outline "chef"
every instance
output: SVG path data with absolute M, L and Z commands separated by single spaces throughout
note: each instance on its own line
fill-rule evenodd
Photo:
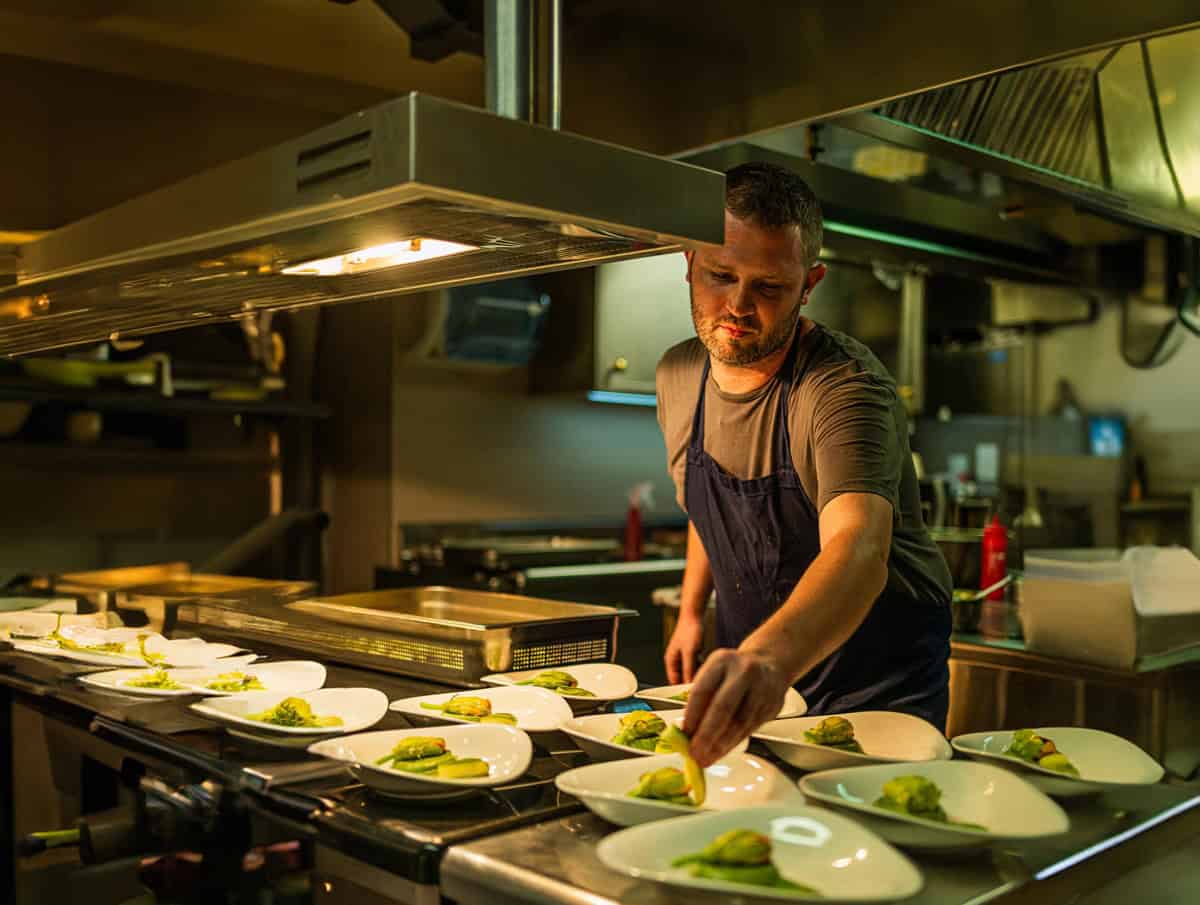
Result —
M 695 336 L 666 352 L 657 369 L 658 415 L 679 500 L 689 516 L 687 551 L 679 618 L 664 659 L 671 683 L 694 682 L 684 718 L 695 758 L 706 766 L 777 714 L 792 685 L 804 696 L 811 715 L 879 709 L 913 713 L 943 730 L 947 714 L 951 581 L 946 564 L 923 524 L 904 411 L 893 379 L 867 347 L 802 315 L 827 270 L 818 260 L 823 231 L 820 203 L 796 173 L 766 163 L 748 163 L 727 173 L 724 245 L 685 252 Z M 705 609 L 715 588 L 717 649 L 700 664 Z

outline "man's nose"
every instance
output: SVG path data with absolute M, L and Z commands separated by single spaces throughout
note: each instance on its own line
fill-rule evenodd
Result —
M 750 295 L 749 288 L 744 284 L 738 284 L 730 288 L 726 302 L 727 310 L 736 317 L 746 317 L 753 313 L 754 307 Z

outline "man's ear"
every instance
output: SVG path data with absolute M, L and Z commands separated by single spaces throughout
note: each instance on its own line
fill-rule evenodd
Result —
M 806 275 L 805 282 L 805 286 L 802 297 L 804 304 L 807 304 L 809 295 L 819 282 L 823 279 L 827 272 L 827 268 L 823 263 L 817 262 L 810 267 Z
M 694 259 L 694 251 L 685 249 L 684 254 L 686 262 L 685 282 L 692 283 L 692 270 Z

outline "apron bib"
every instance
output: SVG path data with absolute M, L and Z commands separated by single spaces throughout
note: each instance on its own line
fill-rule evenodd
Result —
M 726 473 L 704 449 L 704 405 L 710 365 L 706 357 L 687 455 L 684 495 L 689 517 L 698 532 L 710 562 L 716 593 L 716 638 L 719 647 L 736 647 L 781 607 L 820 550 L 818 511 L 806 494 L 792 462 L 787 403 L 793 386 L 798 340 L 794 340 L 778 376 L 781 385 L 775 419 L 772 473 L 744 481 Z M 944 731 L 948 707 L 950 608 L 885 592 L 873 605 L 865 620 L 844 645 L 801 678 L 795 685 L 814 715 L 876 709 L 906 712 L 923 718 Z

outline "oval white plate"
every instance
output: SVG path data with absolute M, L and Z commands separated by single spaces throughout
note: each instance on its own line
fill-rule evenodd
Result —
M 493 712 L 512 714 L 517 720 L 517 727 L 528 732 L 550 732 L 558 730 L 571 719 L 572 713 L 564 698 L 545 689 L 523 686 L 502 686 L 482 689 L 471 689 L 449 693 L 441 693 L 397 700 L 390 703 L 390 709 L 409 716 L 422 718 L 427 722 L 471 723 L 475 722 L 444 714 L 441 710 L 422 708 L 421 703 L 443 704 L 457 696 L 483 697 L 491 701 Z
M 633 672 L 620 665 L 607 663 L 592 663 L 554 668 L 568 673 L 575 677 L 580 687 L 593 692 L 593 697 L 583 697 L 560 695 L 569 705 L 574 712 L 584 712 L 596 709 L 606 703 L 631 697 L 637 691 L 637 679 Z M 550 670 L 537 669 L 524 671 L 482 676 L 481 682 L 499 686 L 517 685 Z
M 148 653 L 161 654 L 166 658 L 164 666 L 182 668 L 214 664 L 219 661 L 222 665 L 240 659 L 233 656 L 245 650 L 234 645 L 207 642 L 196 638 L 169 640 L 159 634 L 139 629 L 126 627 L 105 629 L 84 625 L 72 625 L 61 628 L 62 636 L 85 647 L 117 641 L 125 645 L 125 652 L 109 654 L 60 648 L 56 642 L 43 640 L 13 642 L 14 648 L 27 652 L 43 654 L 89 664 L 134 667 L 143 667 L 147 665 L 138 648 L 138 636 L 146 635 L 145 649 Z M 242 662 L 251 662 L 256 656 L 243 654 Z
M 619 730 L 621 714 L 610 713 L 573 718 L 561 728 L 592 760 L 602 762 L 634 757 L 655 757 L 654 752 L 612 743 L 611 739 Z M 651 711 L 669 723 L 682 727 L 683 715 L 680 710 L 668 711 Z M 732 753 L 742 753 L 748 748 L 748 739 L 738 744 Z
M 559 790 L 580 799 L 589 809 L 604 819 L 621 826 L 628 826 L 710 810 L 724 810 L 767 805 L 804 805 L 804 798 L 792 781 L 766 760 L 746 754 L 729 755 L 705 769 L 707 798 L 701 808 L 630 796 L 629 791 L 636 786 L 642 774 L 664 767 L 683 768 L 682 758 L 678 753 L 594 764 L 573 769 L 558 775 L 555 781 Z
M 520 730 L 497 724 L 453 725 L 443 727 L 369 732 L 329 739 L 312 744 L 308 749 L 310 753 L 346 762 L 357 779 L 375 791 L 394 797 L 432 800 L 458 798 L 517 779 L 528 769 L 532 756 L 532 744 L 527 734 Z M 443 738 L 449 751 L 457 757 L 478 757 L 489 763 L 490 773 L 484 777 L 451 779 L 408 773 L 375 765 L 375 761 L 390 752 L 399 741 L 408 736 L 434 736 Z
M 609 835 L 597 845 L 597 857 L 609 868 L 626 875 L 673 886 L 731 894 L 746 900 L 767 900 L 868 902 L 900 900 L 916 894 L 922 887 L 922 875 L 908 859 L 870 831 L 839 814 L 805 805 L 782 807 L 762 807 L 690 816 L 633 827 Z M 772 860 L 784 878 L 810 886 L 821 895 L 818 899 L 787 890 L 695 878 L 684 869 L 670 866 L 674 859 L 700 851 L 719 834 L 734 829 L 748 829 L 768 835 L 772 841 Z
M 686 708 L 686 702 L 674 700 L 673 696 L 691 689 L 692 683 L 658 687 L 647 689 L 637 692 L 636 697 L 660 705 L 659 709 Z M 776 718 L 781 719 L 803 716 L 807 711 L 807 704 L 805 698 L 792 688 L 786 690 L 784 702 Z
M 789 764 L 804 770 L 815 771 L 876 763 L 917 762 L 951 759 L 953 752 L 945 737 L 927 721 L 907 714 L 883 711 L 868 711 L 836 715 L 849 719 L 855 728 L 855 736 L 864 750 L 863 755 L 806 742 L 804 734 L 830 715 L 771 721 L 753 733 L 753 737 L 763 740 L 775 754 Z
M 322 688 L 326 680 L 326 669 L 321 663 L 314 661 L 282 661 L 247 666 L 238 668 L 210 667 L 188 670 L 181 674 L 194 692 L 210 696 L 227 696 L 233 694 L 243 694 L 247 692 L 230 692 L 207 688 L 206 684 L 217 679 L 221 674 L 236 671 L 257 677 L 266 691 L 280 692 L 289 695 L 296 695 Z
M 1057 797 L 1071 797 L 1095 793 L 1109 786 L 1151 785 L 1160 781 L 1164 774 L 1163 768 L 1139 747 L 1120 737 L 1103 731 L 1073 727 L 1034 728 L 1038 734 L 1051 739 L 1080 772 L 1078 779 L 1000 753 L 1011 741 L 1013 731 L 978 732 L 959 736 L 952 740 L 953 748 L 974 759 L 984 761 L 1017 772 L 1044 792 Z
M 271 708 L 290 695 L 276 691 L 255 691 L 208 699 L 190 705 L 190 710 L 225 723 L 252 729 L 254 734 L 268 736 L 276 734 L 315 736 L 352 733 L 368 728 L 380 720 L 387 712 L 387 698 L 381 691 L 368 688 L 326 688 L 295 696 L 304 698 L 317 716 L 337 716 L 343 720 L 342 726 L 317 728 L 281 726 L 245 718 L 248 714 L 257 713 Z
M 1008 771 L 982 764 L 959 761 L 935 761 L 921 764 L 877 765 L 848 768 L 811 774 L 801 779 L 800 787 L 807 798 L 855 811 L 870 828 L 897 845 L 920 849 L 945 850 L 983 846 L 998 840 L 1028 839 L 1060 834 L 1069 829 L 1069 819 L 1062 809 L 1030 784 Z M 881 796 L 884 782 L 902 775 L 921 775 L 936 783 L 943 792 L 941 804 L 950 819 L 984 826 L 984 831 L 935 822 L 874 807 L 873 802 Z
M 84 684 L 112 691 L 129 694 L 168 697 L 193 695 L 197 693 L 186 682 L 182 670 L 167 670 L 168 677 L 185 686 L 181 689 L 165 689 L 140 687 L 128 685 L 128 681 L 158 671 L 150 668 L 130 669 L 111 670 L 83 675 L 78 678 Z

